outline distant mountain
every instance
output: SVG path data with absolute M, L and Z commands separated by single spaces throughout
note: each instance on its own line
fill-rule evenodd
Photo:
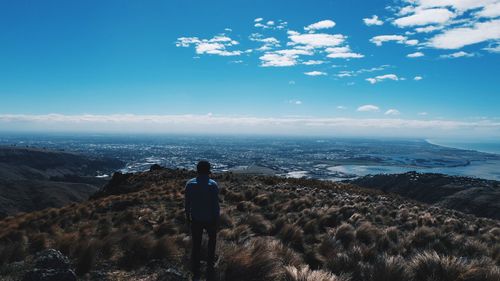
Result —
M 80 202 L 86 199 L 108 180 L 104 178 L 96 178 L 98 174 L 109 173 L 121 167 L 125 164 L 117 159 L 103 158 L 94 158 L 78 154 L 59 151 L 53 151 L 35 148 L 17 147 L 5 147 L 0 147 L 0 217 L 21 212 L 27 212 L 50 207 L 60 207 L 70 202 Z
M 486 180 L 467 177 L 447 176 L 448 175 L 430 173 L 422 174 L 414 172 L 399 174 L 383 174 L 366 176 L 349 182 L 367 188 L 372 188 L 396 194 L 423 202 L 437 205 L 484 217 L 500 219 L 500 182 L 491 180 Z

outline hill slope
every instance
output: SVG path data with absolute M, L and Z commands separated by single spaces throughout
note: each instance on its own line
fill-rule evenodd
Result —
M 441 174 L 433 174 L 431 173 L 421 174 L 414 172 L 399 174 L 384 174 L 368 176 L 351 181 L 351 183 L 364 187 L 377 189 L 386 192 L 396 193 L 396 194 L 423 202 L 438 205 L 447 208 L 453 209 L 483 217 L 487 217 L 496 219 L 500 219 L 500 182 L 496 181 L 465 177 L 449 176 Z
M 271 177 L 256 177 L 226 173 L 214 175 L 221 188 L 222 214 L 217 250 L 217 262 L 218 280 L 293 280 L 321 281 L 350 280 L 354 281 L 379 280 L 500 280 L 500 222 L 406 200 L 400 197 L 347 184 Z M 194 176 L 193 172 L 182 170 L 155 169 L 149 172 L 117 176 L 92 200 L 55 209 L 50 209 L 6 218 L 0 222 L 0 272 L 5 280 L 14 280 L 30 267 L 32 255 L 45 248 L 55 248 L 69 256 L 81 280 L 188 280 L 190 237 L 184 223 L 183 204 L 183 188 L 186 180 Z
M 49 207 L 60 207 L 70 202 L 80 202 L 86 199 L 108 180 L 96 178 L 97 172 L 111 172 L 123 166 L 121 161 L 110 159 L 97 159 L 77 154 L 64 152 L 32 148 L 10 147 L 0 147 L 0 218 L 22 211 L 26 212 L 43 209 Z

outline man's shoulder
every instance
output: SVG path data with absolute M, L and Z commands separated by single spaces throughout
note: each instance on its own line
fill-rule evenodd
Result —
M 218 187 L 218 185 L 216 181 L 211 179 L 209 179 L 208 184 L 213 186 Z
M 189 180 L 186 182 L 186 187 L 197 183 L 197 178 L 193 178 Z

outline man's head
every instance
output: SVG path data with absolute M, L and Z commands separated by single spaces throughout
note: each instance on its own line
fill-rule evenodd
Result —
M 210 174 L 210 170 L 211 166 L 209 162 L 205 160 L 202 160 L 198 162 L 197 166 L 197 170 L 198 174 L 204 175 L 208 175 Z

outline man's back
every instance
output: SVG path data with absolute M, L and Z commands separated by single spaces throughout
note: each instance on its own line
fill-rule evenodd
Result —
M 219 217 L 220 210 L 219 206 L 218 197 L 219 190 L 216 182 L 205 175 L 201 175 L 188 181 L 185 188 L 185 201 L 186 214 L 190 215 L 192 220 L 203 222 L 211 222 L 217 220 Z

